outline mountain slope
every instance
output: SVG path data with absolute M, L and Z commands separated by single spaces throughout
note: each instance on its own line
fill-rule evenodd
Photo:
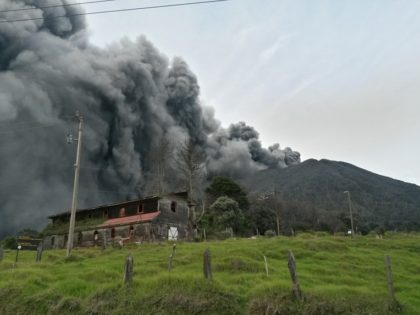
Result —
M 347 190 L 350 191 L 354 213 L 359 225 L 379 225 L 387 229 L 420 230 L 420 187 L 416 185 L 407 183 L 376 174 L 347 163 L 327 160 L 319 160 L 309 159 L 300 164 L 283 169 L 261 171 L 250 178 L 243 180 L 242 184 L 252 192 L 268 192 L 276 189 L 283 198 L 292 202 L 297 202 L 315 208 L 319 212 L 332 216 L 347 215 L 348 207 L 347 199 L 343 192 Z

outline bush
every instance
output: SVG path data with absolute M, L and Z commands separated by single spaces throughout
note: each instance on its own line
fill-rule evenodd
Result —
M 2 240 L 2 244 L 5 249 L 16 249 L 18 245 L 17 242 L 16 238 L 12 236 L 7 236 Z
M 244 225 L 244 216 L 242 211 L 235 200 L 225 196 L 218 198 L 210 207 L 210 213 L 212 216 L 212 220 L 214 224 L 214 228 L 221 230 L 227 227 L 232 227 L 235 233 L 237 233 L 241 231 Z
M 266 230 L 268 231 L 265 231 L 264 235 L 267 237 L 275 237 L 276 235 L 275 231 L 271 230 Z

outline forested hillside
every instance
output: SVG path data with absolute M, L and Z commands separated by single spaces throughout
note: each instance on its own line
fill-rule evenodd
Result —
M 420 230 L 420 187 L 416 185 L 407 183 L 376 174 L 347 163 L 327 160 L 318 160 L 310 159 L 298 165 L 294 165 L 284 169 L 271 169 L 258 172 L 253 176 L 242 180 L 242 185 L 257 196 L 272 194 L 274 190 L 284 204 L 283 225 L 300 227 L 342 230 L 348 225 L 348 201 L 344 191 L 350 191 L 355 220 L 355 225 L 359 231 L 366 232 L 373 229 L 398 230 Z

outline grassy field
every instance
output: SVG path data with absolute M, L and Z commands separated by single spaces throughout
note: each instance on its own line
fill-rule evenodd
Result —
M 384 257 L 387 253 L 391 256 L 397 300 L 402 306 L 402 314 L 420 314 L 420 235 L 389 234 L 382 240 L 371 237 L 359 237 L 355 239 L 309 234 L 302 234 L 293 238 L 279 237 L 273 238 L 243 239 L 201 243 L 178 243 L 172 272 L 167 272 L 168 258 L 172 247 L 170 243 L 136 245 L 119 250 L 110 248 L 103 252 L 100 248 L 76 249 L 70 259 L 65 259 L 65 250 L 45 251 L 41 263 L 35 263 L 35 252 L 21 252 L 17 268 L 12 269 L 15 252 L 8 251 L 0 265 L 0 314 L 213 314 L 395 314 L 399 311 L 388 311 L 389 302 Z M 293 301 L 291 294 L 291 282 L 287 267 L 287 253 L 289 249 L 293 251 L 297 262 L 297 269 L 304 297 L 304 302 Z M 124 260 L 130 251 L 134 257 L 134 282 L 127 287 L 122 284 Z M 203 252 L 207 248 L 211 249 L 214 281 L 206 281 L 203 276 Z M 266 276 L 263 255 L 267 256 L 270 276 Z

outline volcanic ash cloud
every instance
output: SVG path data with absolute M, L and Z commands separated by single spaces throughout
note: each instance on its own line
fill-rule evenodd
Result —
M 86 22 L 83 16 L 47 20 L 58 15 L 82 13 L 81 7 L 74 6 L 40 9 L 41 7 L 58 4 L 59 0 L 26 0 L 22 1 L 2 0 L 0 6 L 1 11 L 33 7 L 39 9 L 0 13 L 0 18 L 5 20 L 43 17 L 47 19 L 10 23 L 0 23 L 0 132 L 2 136 L 0 155 L 0 197 L 2 201 L 1 208 L 0 235 L 27 226 L 36 227 L 45 221 L 46 215 L 65 210 L 70 204 L 75 146 L 65 144 L 65 137 L 70 129 L 74 131 L 76 123 L 70 118 L 78 109 L 85 117 L 79 207 L 135 197 L 141 192 L 151 165 L 150 153 L 163 137 L 176 145 L 190 138 L 205 154 L 207 175 L 226 174 L 236 177 L 247 176 L 252 172 L 267 168 L 286 167 L 300 162 L 300 154 L 288 148 L 283 150 L 277 145 L 263 149 L 256 130 L 242 122 L 223 129 L 215 118 L 213 109 L 200 104 L 200 89 L 197 78 L 182 59 L 176 58 L 171 61 L 142 36 L 133 42 L 126 38 L 104 49 L 91 45 L 86 34 Z M 62 0 L 62 4 L 70 3 Z

